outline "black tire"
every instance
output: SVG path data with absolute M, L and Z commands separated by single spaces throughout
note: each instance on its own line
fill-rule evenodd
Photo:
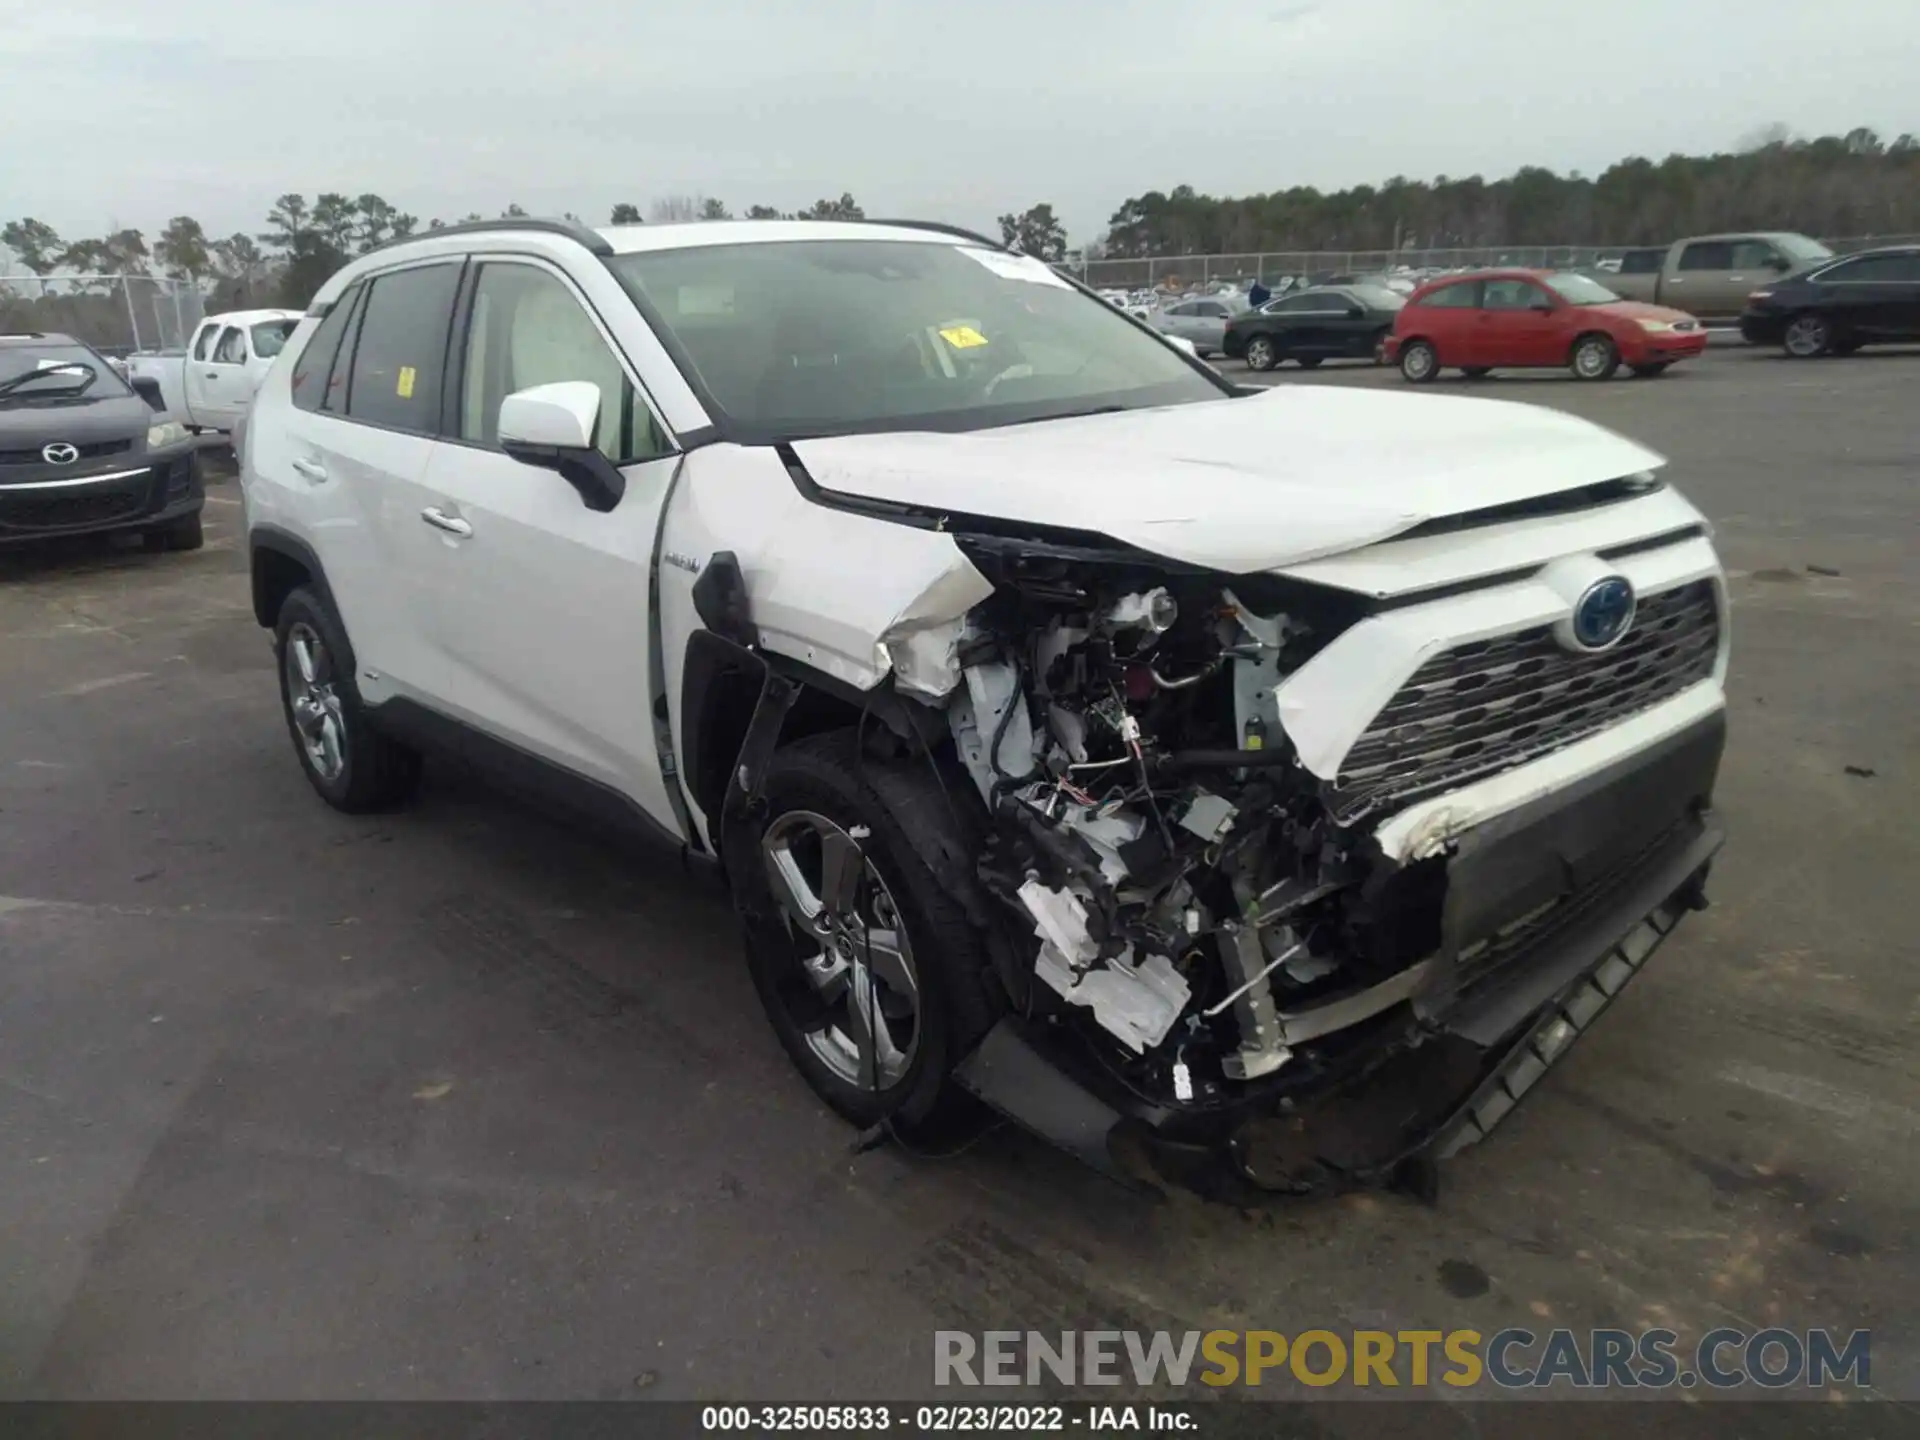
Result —
M 1568 354 L 1568 367 L 1574 378 L 1584 381 L 1601 381 L 1609 379 L 1618 371 L 1620 360 L 1617 347 L 1609 336 L 1596 332 L 1590 332 L 1576 338 Z
M 143 547 L 150 552 L 172 551 L 183 552 L 199 550 L 204 546 L 204 533 L 201 512 L 196 512 L 142 533 Z
M 1833 343 L 1832 326 L 1825 317 L 1815 312 L 1805 312 L 1791 318 L 1783 334 L 1781 346 L 1788 357 L 1798 359 L 1813 359 L 1829 353 Z
M 333 807 L 349 814 L 387 810 L 407 800 L 418 786 L 423 764 L 418 752 L 379 732 L 369 721 L 355 683 L 356 669 L 350 644 L 336 616 L 315 591 L 302 585 L 289 593 L 282 604 L 275 630 L 275 650 L 284 714 L 300 766 L 317 793 Z M 323 774 L 312 755 L 295 714 L 289 641 L 297 633 L 316 635 L 323 647 L 332 696 L 337 698 L 341 764 L 337 774 Z
M 1297 358 L 1296 363 L 1303 369 L 1312 369 L 1317 367 L 1321 364 L 1324 357 L 1320 356 L 1303 356 Z
M 1462 375 L 1471 380 L 1483 379 L 1492 373 L 1492 367 L 1483 366 L 1462 367 Z
M 1373 365 L 1378 366 L 1385 364 L 1385 345 L 1390 332 L 1384 329 L 1377 332 L 1372 336 L 1369 353 Z
M 1248 340 L 1246 351 L 1246 362 L 1250 370 L 1268 371 L 1276 367 L 1282 358 L 1277 343 L 1268 335 L 1255 335 Z
M 1656 378 L 1664 374 L 1672 362 L 1662 361 L 1630 366 L 1632 375 L 1642 378 Z
M 1432 343 L 1422 338 L 1407 342 L 1400 348 L 1399 367 L 1404 379 L 1413 384 L 1430 384 L 1438 377 L 1441 368 L 1436 350 Z
M 927 854 L 947 857 L 960 873 L 970 873 L 971 842 L 955 830 L 954 809 L 923 763 L 860 757 L 851 730 L 803 739 L 777 752 L 768 767 L 754 814 L 734 816 L 723 833 L 723 857 L 744 935 L 748 967 L 772 1027 L 793 1063 L 818 1096 L 840 1115 L 863 1127 L 891 1119 L 918 1127 L 935 1115 L 964 1112 L 972 1103 L 947 1084 L 953 1067 L 973 1049 L 1005 1009 L 982 938 L 961 904 L 929 866 Z M 832 1022 L 801 963 L 806 950 L 820 951 L 820 942 L 791 926 L 775 892 L 762 841 L 788 816 L 820 816 L 849 834 L 864 830 L 859 847 L 888 897 L 909 948 L 916 993 L 911 1050 L 902 1073 L 887 1084 L 853 1083 L 817 1052 L 808 1037 L 821 1035 Z

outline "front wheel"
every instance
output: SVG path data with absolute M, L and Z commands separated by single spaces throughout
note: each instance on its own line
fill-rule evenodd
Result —
M 1584 381 L 1599 381 L 1609 379 L 1617 371 L 1620 361 L 1617 347 L 1609 337 L 1601 334 L 1589 334 L 1576 341 L 1569 358 L 1569 368 L 1575 378 Z
M 1437 377 L 1440 367 L 1436 350 L 1430 342 L 1423 340 L 1414 340 L 1403 346 L 1400 355 L 1400 368 L 1404 379 L 1411 383 L 1420 384 L 1430 383 Z
M 853 1123 L 922 1122 L 953 1099 L 946 1084 L 953 1067 L 977 1044 L 1001 1013 L 983 942 L 962 908 L 929 867 L 925 855 L 969 853 L 947 798 L 923 767 L 861 755 L 852 732 L 843 731 L 799 741 L 774 754 L 752 812 L 729 818 L 723 837 L 726 866 L 745 936 L 748 967 L 769 1021 L 797 1069 L 821 1100 Z
M 196 512 L 145 532 L 141 536 L 144 549 L 151 553 L 166 551 L 188 552 L 201 549 L 204 544 L 204 533 L 201 513 Z
M 1788 356 L 1798 359 L 1811 359 L 1827 353 L 1832 344 L 1832 330 L 1823 316 L 1809 313 L 1796 316 L 1789 324 L 1783 336 L 1783 348 Z
M 1260 371 L 1269 371 L 1277 365 L 1279 358 L 1277 348 L 1269 337 L 1257 336 L 1249 340 L 1246 351 L 1246 363 L 1251 370 Z

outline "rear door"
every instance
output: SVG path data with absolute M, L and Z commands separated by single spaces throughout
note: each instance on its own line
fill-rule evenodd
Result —
M 478 256 L 461 304 L 449 394 L 450 425 L 418 488 L 418 513 L 401 520 L 398 559 L 418 580 L 425 642 L 449 712 L 507 743 L 628 796 L 654 815 L 670 814 L 651 709 L 651 581 L 658 527 L 679 457 L 603 321 L 560 268 L 529 256 Z M 623 471 L 628 488 L 612 512 L 597 513 L 554 471 L 521 464 L 497 448 L 501 400 L 514 391 L 561 381 L 589 381 L 602 392 L 597 447 Z
M 1372 354 L 1373 330 L 1376 324 L 1360 296 L 1349 290 L 1328 292 L 1323 334 L 1325 347 L 1322 353 L 1332 357 L 1348 357 Z
M 1683 245 L 1674 273 L 1664 277 L 1660 301 L 1701 317 L 1723 317 L 1736 314 L 1744 307 L 1746 295 L 1753 285 L 1732 277 L 1748 273 L 1735 267 L 1736 244 L 1747 245 L 1749 240 L 1702 240 Z M 1742 258 L 1752 258 L 1749 252 L 1742 251 Z
M 217 406 L 208 386 L 219 379 L 219 372 L 213 368 L 213 355 L 223 327 L 217 320 L 204 320 L 195 331 L 182 366 L 182 381 L 188 420 L 197 425 L 211 425 L 215 423 L 210 417 Z
M 1887 340 L 1920 334 L 1920 272 L 1920 255 L 1895 254 L 1862 255 L 1841 261 L 1821 273 L 1818 281 L 1831 324 L 1840 335 L 1866 340 Z
M 318 379 L 320 357 L 302 356 L 293 378 L 297 423 L 291 463 L 298 484 L 306 485 L 313 514 L 304 528 L 320 553 L 356 651 L 363 693 L 375 703 L 398 694 L 435 704 L 448 684 L 423 644 L 421 614 L 431 588 L 407 567 L 411 541 L 420 527 L 420 489 L 440 424 L 447 338 L 464 261 L 443 257 L 382 272 L 359 285 L 323 384 Z

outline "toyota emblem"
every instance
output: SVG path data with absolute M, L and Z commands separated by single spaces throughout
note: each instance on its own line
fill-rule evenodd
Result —
M 79 448 L 70 442 L 53 442 L 44 446 L 41 452 L 44 460 L 49 464 L 62 465 L 74 463 L 79 457 Z

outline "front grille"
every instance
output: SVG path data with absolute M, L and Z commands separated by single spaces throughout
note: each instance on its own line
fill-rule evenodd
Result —
M 105 523 L 139 514 L 145 504 L 146 494 L 141 490 L 121 490 L 102 493 L 36 496 L 28 499 L 10 501 L 0 512 L 0 521 L 10 527 L 50 530 Z
M 78 452 L 75 463 L 81 460 L 107 457 L 128 452 L 134 443 L 131 438 L 112 441 L 98 442 L 75 445 Z M 42 447 L 38 446 L 28 449 L 0 450 L 0 464 L 27 465 L 43 465 L 47 463 L 43 458 Z
M 1329 804 L 1342 825 L 1435 791 L 1514 767 L 1618 723 L 1712 675 L 1721 628 L 1713 582 L 1703 580 L 1641 598 L 1632 626 L 1614 647 L 1597 655 L 1572 652 L 1560 646 L 1550 625 L 1454 647 L 1425 662 L 1351 748 L 1330 791 Z

